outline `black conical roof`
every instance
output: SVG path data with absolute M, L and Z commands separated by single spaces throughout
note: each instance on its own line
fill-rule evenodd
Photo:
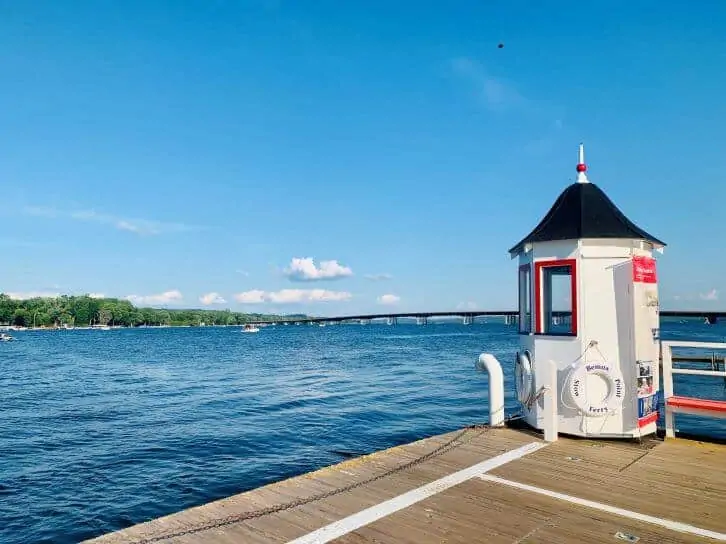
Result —
M 613 238 L 642 239 L 658 245 L 665 246 L 663 242 L 641 229 L 628 219 L 596 184 L 576 182 L 566 188 L 559 196 L 547 214 L 529 234 L 510 250 L 511 255 L 519 253 L 527 243 L 563 240 L 572 240 L 590 238 Z

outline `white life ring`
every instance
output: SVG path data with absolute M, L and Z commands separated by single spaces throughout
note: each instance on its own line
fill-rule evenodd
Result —
M 595 362 L 581 363 L 572 372 L 569 379 L 569 394 L 576 406 L 585 416 L 600 417 L 616 412 L 622 405 L 624 399 L 625 389 L 622 375 L 613 365 L 607 362 Z M 592 375 L 601 379 L 607 392 L 603 395 L 598 395 L 597 391 L 589 395 L 587 390 L 588 380 Z
M 532 369 L 531 355 L 528 349 L 521 352 L 517 352 L 515 362 L 515 367 L 514 371 L 515 377 L 515 386 L 518 400 L 523 405 L 528 406 L 534 394 L 534 377 Z

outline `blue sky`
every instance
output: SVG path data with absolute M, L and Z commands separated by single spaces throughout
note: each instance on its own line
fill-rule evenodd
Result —
M 201 307 L 201 296 L 209 307 L 336 314 L 394 307 L 401 310 L 514 309 L 516 297 L 516 265 L 506 251 L 538 222 L 563 188 L 574 180 L 578 142 L 585 141 L 589 174 L 631 219 L 669 244 L 658 263 L 663 308 L 720 308 L 726 285 L 725 159 L 726 3 L 710 0 L 695 7 L 679 2 L 563 1 L 532 8 L 533 2 L 426 2 L 150 1 L 3 3 L 0 20 L 0 147 L 1 291 L 13 293 L 100 293 L 158 305 Z

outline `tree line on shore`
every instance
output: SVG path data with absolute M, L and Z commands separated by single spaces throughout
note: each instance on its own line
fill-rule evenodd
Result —
M 112 298 L 97 298 L 86 295 L 80 296 L 63 296 L 48 298 L 34 298 L 17 301 L 6 294 L 0 293 L 0 324 L 27 327 L 49 327 L 102 325 L 131 327 L 144 325 L 149 326 L 168 325 L 173 326 L 230 325 L 239 325 L 254 321 L 277 321 L 306 316 L 301 315 L 285 316 L 269 314 L 232 312 L 228 310 L 177 309 L 137 308 L 128 300 Z

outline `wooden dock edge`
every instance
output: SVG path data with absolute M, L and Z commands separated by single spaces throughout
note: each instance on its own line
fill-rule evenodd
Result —
M 707 534 L 726 537 L 726 521 L 709 514 L 726 508 L 726 474 L 713 472 L 726 461 L 726 447 L 681 438 L 664 440 L 654 434 L 641 440 L 562 439 L 555 443 L 545 443 L 540 433 L 513 419 L 504 427 L 472 426 L 352 458 L 309 472 L 93 538 L 84 542 L 97 544 L 175 542 L 232 543 L 328 542 L 341 536 L 340 542 L 440 542 L 403 521 L 443 502 L 448 526 L 457 524 L 455 513 L 462 507 L 457 493 L 489 505 L 510 496 L 499 508 L 510 508 L 515 497 L 519 508 L 527 510 L 531 496 L 540 492 L 539 507 L 560 513 L 562 498 L 571 497 L 570 505 L 564 507 L 572 521 L 567 542 L 579 542 L 588 535 L 593 505 L 602 512 L 594 517 L 607 527 L 617 525 L 653 538 L 671 538 L 672 527 L 690 527 L 678 542 L 695 542 Z M 472 523 L 496 542 L 497 531 L 517 531 L 517 521 L 507 520 L 502 529 L 480 512 Z M 699 501 L 693 504 L 694 489 L 699 491 Z M 622 491 L 614 492 L 604 481 Z M 683 489 L 672 487 L 675 479 Z M 383 539 L 377 531 L 388 531 Z
M 185 530 L 176 523 L 181 516 L 192 518 L 208 518 L 205 514 L 208 509 L 224 508 L 229 501 L 256 504 L 255 496 L 276 492 L 280 486 L 303 488 L 305 482 L 325 479 L 329 474 L 353 476 L 360 467 L 383 469 L 375 474 L 336 488 L 332 494 L 321 493 L 299 497 L 292 495 L 286 489 L 287 502 L 273 507 L 253 510 L 235 515 L 233 520 L 229 518 L 207 519 L 202 524 L 207 530 L 268 515 L 318 501 L 333 495 L 338 495 L 416 466 L 468 442 L 467 433 L 478 433 L 477 437 L 489 432 L 510 428 L 494 428 L 484 424 L 474 424 L 449 432 L 424 438 L 375 451 L 321 467 L 315 470 L 272 482 L 246 491 L 149 520 L 86 540 L 81 544 L 146 543 L 163 541 L 174 537 Z M 513 429 L 531 441 L 542 440 L 542 435 L 532 428 Z M 423 453 L 411 459 L 411 451 L 422 450 Z M 391 459 L 409 459 L 391 466 Z M 194 529 L 199 529 L 200 525 L 196 523 Z

